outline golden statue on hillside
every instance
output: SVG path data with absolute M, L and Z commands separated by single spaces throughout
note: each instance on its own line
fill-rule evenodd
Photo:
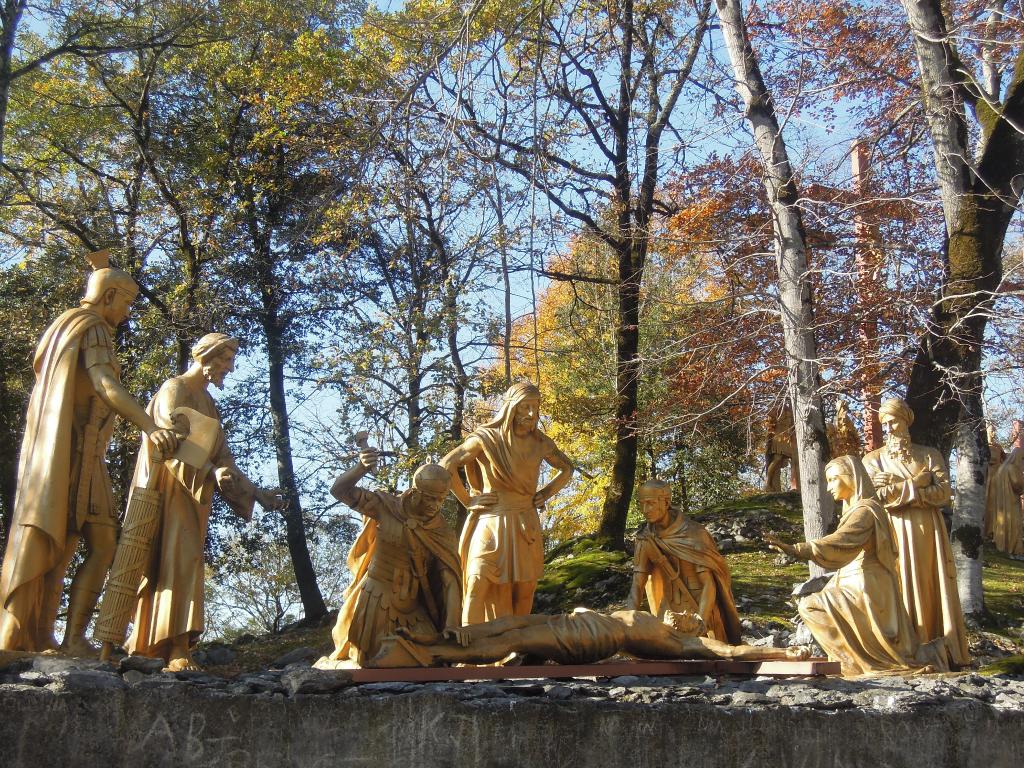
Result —
M 488 664 L 515 654 L 535 656 L 560 664 L 590 664 L 621 654 L 644 659 L 727 659 L 745 661 L 783 660 L 796 661 L 808 659 L 809 652 L 806 647 L 775 648 L 732 645 L 702 636 L 704 628 L 700 618 L 692 613 L 667 611 L 662 619 L 645 611 L 627 610 L 605 613 L 579 608 L 574 613 L 557 615 L 532 615 L 508 617 L 466 627 L 464 642 L 444 638 L 436 633 L 419 633 L 403 630 L 383 643 L 380 652 L 369 664 L 373 667 L 433 667 L 459 663 Z
M 16 497 L 0 581 L 0 650 L 44 651 L 57 649 L 54 631 L 65 575 L 81 539 L 86 543 L 86 557 L 73 578 L 70 589 L 67 625 L 61 650 L 74 655 L 92 654 L 96 650 L 85 640 L 85 632 L 116 549 L 118 511 L 105 458 L 117 414 L 133 423 L 149 437 L 143 442 L 166 454 L 176 449 L 178 440 L 173 432 L 159 427 L 122 385 L 113 341 L 116 327 L 126 320 L 139 289 L 130 274 L 108 266 L 109 250 L 90 255 L 94 268 L 80 307 L 67 310 L 50 325 L 37 346 L 34 359 L 35 383 L 30 398 L 20 456 Z
M 729 567 L 706 530 L 671 504 L 671 486 L 664 481 L 650 480 L 639 487 L 637 497 L 646 521 L 637 534 L 631 591 L 627 606 L 632 609 L 640 609 L 645 595 L 651 613 L 661 617 L 668 611 L 692 611 L 703 619 L 708 637 L 730 643 L 740 643 L 741 628 L 732 593 Z
M 538 510 L 570 481 L 573 471 L 572 463 L 538 427 L 541 394 L 537 387 L 526 382 L 509 387 L 500 410 L 493 420 L 479 427 L 460 445 L 445 456 L 440 463 L 451 473 L 452 493 L 469 511 L 460 539 L 459 551 L 463 570 L 463 623 L 468 625 L 508 615 L 526 615 L 531 612 L 536 585 L 543 572 L 543 543 Z M 556 474 L 542 489 L 537 489 L 541 466 L 545 461 L 556 470 Z M 464 467 L 469 483 L 468 489 L 459 476 L 459 469 Z
M 355 484 L 377 465 L 379 452 L 366 446 L 359 454 L 359 462 L 336 480 L 331 490 L 332 495 L 364 516 L 364 526 L 347 559 L 354 578 L 345 595 L 332 636 L 336 647 L 331 655 L 316 664 L 323 668 L 363 666 L 379 651 L 382 640 L 400 628 L 418 632 L 435 632 L 457 641 L 463 637 L 461 627 L 461 574 L 455 535 L 439 511 L 450 490 L 449 471 L 436 464 L 424 464 L 413 474 L 412 487 L 399 496 L 382 491 L 368 491 Z
M 985 525 L 985 534 L 998 551 L 1013 555 L 1024 555 L 1024 510 L 1022 510 L 1021 497 L 1024 492 L 1024 450 L 1015 446 L 989 480 Z
M 835 457 L 850 455 L 860 457 L 862 453 L 862 444 L 860 435 L 851 418 L 846 401 L 838 398 L 834 423 L 828 427 L 828 437 L 831 454 Z
M 225 375 L 232 371 L 240 340 L 222 333 L 210 333 L 201 338 L 191 349 L 193 362 L 185 373 L 164 382 L 146 409 L 157 424 L 173 426 L 176 413 L 191 412 L 194 432 L 201 421 L 207 425 L 205 442 L 209 458 L 195 466 L 176 458 L 155 462 L 148 446 L 142 446 L 136 462 L 133 489 L 154 488 L 158 495 L 159 518 L 136 603 L 133 630 L 126 646 L 131 654 L 164 658 L 170 671 L 198 669 L 190 654 L 205 628 L 205 579 L 204 550 L 215 489 L 233 512 L 248 521 L 257 502 L 267 509 L 280 509 L 284 503 L 278 492 L 257 487 L 236 465 L 223 433 L 219 411 L 208 389 L 210 384 L 223 389 Z
M 834 498 L 844 504 L 836 532 L 813 541 L 787 545 L 771 535 L 764 538 L 772 548 L 801 560 L 810 560 L 835 573 L 823 589 L 799 600 L 798 607 L 801 618 L 831 660 L 841 662 L 843 675 L 857 675 L 873 672 L 899 670 L 929 665 L 938 670 L 945 669 L 945 648 L 937 653 L 934 646 L 942 644 L 942 640 L 933 641 L 931 647 L 921 647 L 902 600 L 900 589 L 899 551 L 890 517 L 875 497 L 875 491 L 859 457 L 843 456 L 830 461 L 825 470 L 826 485 Z
M 966 630 L 958 593 L 956 573 L 950 541 L 940 509 L 951 502 L 951 492 L 945 460 L 936 449 L 913 444 L 908 431 L 915 415 L 905 401 L 894 397 L 882 403 L 879 410 L 880 425 L 887 431 L 884 446 L 864 456 L 864 466 L 892 522 L 899 553 L 900 580 L 903 603 L 922 644 L 943 637 L 951 666 L 965 666 L 970 663 Z

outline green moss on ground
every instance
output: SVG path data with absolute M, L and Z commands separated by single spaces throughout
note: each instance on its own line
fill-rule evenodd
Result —
M 985 628 L 1001 634 L 1008 631 L 1020 640 L 1020 631 L 1024 626 L 1024 561 L 1016 560 L 994 550 L 989 545 L 984 552 L 983 584 L 987 617 L 983 624 Z
M 1009 656 L 984 666 L 980 668 L 979 672 L 984 675 L 998 675 L 1002 674 L 1019 676 L 1024 675 L 1024 655 Z
M 802 512 L 799 493 L 795 490 L 779 493 L 764 493 L 738 497 L 722 503 L 703 511 L 694 510 L 690 513 L 697 519 L 743 516 L 747 513 L 766 512 L 784 517 L 792 523 L 802 525 Z
M 546 559 L 544 575 L 538 583 L 534 611 L 541 613 L 567 613 L 579 605 L 602 610 L 613 610 L 623 607 L 627 598 L 632 575 L 630 559 L 625 552 L 606 550 L 604 541 L 590 537 L 582 537 L 564 543 L 550 552 Z
M 797 610 L 790 597 L 793 585 L 805 581 L 809 576 L 807 565 L 800 563 L 781 565 L 776 564 L 779 555 L 753 547 L 727 554 L 726 559 L 732 573 L 733 592 L 741 618 L 750 620 L 756 624 L 780 623 L 790 627 Z

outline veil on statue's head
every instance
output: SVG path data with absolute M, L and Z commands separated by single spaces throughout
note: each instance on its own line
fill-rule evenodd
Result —
M 488 428 L 501 430 L 504 435 L 511 434 L 514 409 L 520 403 L 526 400 L 534 399 L 538 400 L 542 397 L 539 388 L 530 382 L 519 382 L 511 386 L 504 394 L 502 405 L 492 420 L 482 425 L 478 429 Z
M 850 508 L 865 499 L 876 499 L 876 490 L 860 458 L 852 455 L 843 455 L 832 460 L 825 466 L 826 473 L 830 470 L 840 470 L 843 475 L 852 479 L 852 486 L 854 490 L 852 497 L 844 502 L 844 511 Z
M 513 385 L 505 392 L 501 407 L 492 419 L 476 428 L 473 432 L 483 444 L 485 452 L 494 472 L 507 474 L 506 469 L 511 467 L 513 463 L 510 448 L 514 435 L 514 411 L 516 406 L 525 400 L 540 399 L 541 395 L 539 388 L 530 382 L 520 382 Z M 483 487 L 483 476 L 478 460 L 465 464 L 465 470 L 470 490 L 475 493 L 479 493 Z M 506 479 L 514 486 L 516 482 L 513 474 Z M 522 492 L 532 494 L 533 490 L 522 488 Z

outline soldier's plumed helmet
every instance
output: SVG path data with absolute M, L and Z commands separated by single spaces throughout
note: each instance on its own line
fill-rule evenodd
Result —
M 107 290 L 112 288 L 133 298 L 139 293 L 139 287 L 131 275 L 122 270 L 109 266 L 110 248 L 90 254 L 86 257 L 95 270 L 89 276 L 85 294 L 82 300 L 82 304 L 99 304 Z
M 450 490 L 451 482 L 451 477 L 447 469 L 437 464 L 429 463 L 419 467 L 413 475 L 412 486 L 418 490 L 434 494 L 444 494 Z

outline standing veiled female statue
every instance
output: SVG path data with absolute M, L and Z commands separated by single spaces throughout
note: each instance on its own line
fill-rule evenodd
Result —
M 536 585 L 543 572 L 543 543 L 538 510 L 570 481 L 573 471 L 572 463 L 539 428 L 540 391 L 533 384 L 521 383 L 508 388 L 499 412 L 492 421 L 479 427 L 459 446 L 447 454 L 440 462 L 451 474 L 451 491 L 469 512 L 460 539 L 460 555 L 463 571 L 463 623 L 468 625 L 509 615 L 525 615 L 531 612 Z M 538 490 L 541 467 L 545 462 L 558 471 L 550 482 Z M 469 488 L 460 478 L 458 470 L 464 467 L 469 483 Z

